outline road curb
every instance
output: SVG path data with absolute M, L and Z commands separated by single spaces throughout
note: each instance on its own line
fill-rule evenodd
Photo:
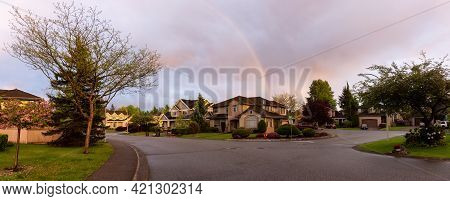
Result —
M 130 144 L 126 144 L 129 146 L 135 151 L 137 158 L 137 163 L 136 167 L 132 180 L 135 181 L 148 181 L 149 179 L 149 169 L 148 162 L 145 155 L 141 150 L 134 146 Z

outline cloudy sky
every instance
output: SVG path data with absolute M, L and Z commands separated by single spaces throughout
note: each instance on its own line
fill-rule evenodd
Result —
M 139 47 L 146 46 L 157 51 L 166 67 L 157 78 L 159 86 L 147 92 L 144 100 L 139 103 L 147 108 L 156 105 L 172 104 L 179 97 L 191 98 L 201 92 L 211 99 L 218 101 L 237 95 L 258 96 L 269 98 L 275 94 L 283 92 L 295 93 L 300 98 L 305 98 L 310 81 L 317 79 L 325 79 L 331 84 L 336 96 L 340 95 L 343 86 L 348 82 L 352 85 L 360 79 L 357 75 L 373 64 L 388 64 L 394 61 L 401 62 L 415 59 L 422 50 L 426 51 L 430 57 L 442 57 L 450 53 L 450 3 L 430 9 L 445 2 L 441 0 L 298 0 L 232 0 L 222 1 L 200 0 L 139 0 L 85 1 L 74 0 L 86 6 L 94 6 L 103 11 L 102 17 L 110 19 L 114 27 L 133 38 L 132 43 Z M 0 89 L 9 89 L 18 88 L 43 97 L 49 90 L 49 83 L 40 72 L 34 70 L 13 58 L 2 49 L 0 53 Z M 9 28 L 10 8 L 7 3 L 13 4 L 23 9 L 28 9 L 39 15 L 52 17 L 53 1 L 47 0 L 34 1 L 30 0 L 0 0 L 0 42 L 4 47 L 11 39 L 11 33 Z M 120 94 L 113 101 L 114 105 L 139 104 L 138 94 Z M 269 79 L 270 75 L 267 70 L 283 69 L 281 78 Z M 227 79 L 227 72 L 235 72 L 231 78 Z M 209 74 L 202 73 L 202 69 L 208 69 Z M 179 72 L 187 72 L 178 77 Z

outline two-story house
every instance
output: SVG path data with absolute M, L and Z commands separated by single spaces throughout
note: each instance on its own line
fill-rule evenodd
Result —
M 121 127 L 126 127 L 130 124 L 131 116 L 125 111 L 111 111 L 107 110 L 105 114 L 105 125 L 109 128 L 116 129 L 114 128 Z
M 196 100 L 179 99 L 172 107 L 169 111 L 163 114 L 161 114 L 160 119 L 160 127 L 166 130 L 170 129 L 175 127 L 175 122 L 177 118 L 181 118 L 186 121 L 190 120 L 194 110 L 197 100 Z M 207 112 L 206 119 L 207 123 L 209 123 L 209 118 L 211 114 L 212 116 L 212 110 L 211 103 L 210 103 L 206 100 L 207 109 L 208 113 Z
M 260 97 L 252 97 L 250 98 L 239 96 L 233 98 L 213 105 L 213 115 L 210 119 L 210 126 L 218 128 L 221 132 L 229 132 L 240 127 L 252 129 L 257 127 L 258 122 L 263 119 L 267 124 L 267 132 L 272 132 L 281 125 L 288 123 L 287 108 L 283 105 L 274 101 L 270 101 Z

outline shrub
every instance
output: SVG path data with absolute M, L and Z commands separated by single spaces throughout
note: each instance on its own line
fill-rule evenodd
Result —
M 202 130 L 203 132 L 212 133 L 219 133 L 219 129 L 215 127 L 207 127 Z
M 179 135 L 183 135 L 190 134 L 190 128 L 175 128 L 173 129 L 172 130 L 172 134 Z
M 315 130 L 314 130 L 310 128 L 307 128 L 303 130 L 303 136 L 306 137 L 314 137 L 315 135 Z
M 189 134 L 195 134 L 199 132 L 200 131 L 200 127 L 198 123 L 194 121 L 191 121 L 189 125 Z
M 267 129 L 267 124 L 264 120 L 260 120 L 258 123 L 257 127 L 257 131 L 255 132 L 260 133 L 265 133 Z
M 346 120 L 344 121 L 342 126 L 345 128 L 350 128 L 354 126 L 352 121 Z
M 0 151 L 5 151 L 7 146 L 8 146 L 8 135 L 2 134 L 0 134 Z
M 328 136 L 328 133 L 324 132 L 319 132 L 314 135 L 317 137 L 321 137 Z
M 256 135 L 257 140 L 258 139 L 265 138 L 265 134 L 264 133 L 260 133 Z
M 267 133 L 266 136 L 267 139 L 279 139 L 280 137 L 280 135 L 279 134 L 275 132 L 270 132 L 272 133 Z
M 247 138 L 251 133 L 252 132 L 248 129 L 243 128 L 240 128 L 233 130 L 232 135 L 233 139 L 238 139 Z
M 279 135 L 281 135 L 289 137 L 291 134 L 291 130 L 292 132 L 292 136 L 297 136 L 302 134 L 302 133 L 296 126 L 287 124 L 279 127 L 276 131 Z
M 125 127 L 117 127 L 115 130 L 119 132 L 122 132 L 127 130 L 127 128 Z
M 130 133 L 134 133 L 142 131 L 141 130 L 141 129 L 139 125 L 134 123 L 130 123 L 132 124 L 129 124 L 128 128 L 128 132 Z
M 445 131 L 442 127 L 432 126 L 434 127 L 424 128 L 416 128 L 405 135 L 406 140 L 405 144 L 409 146 L 435 146 L 442 145 L 446 142 L 444 142 L 445 136 Z

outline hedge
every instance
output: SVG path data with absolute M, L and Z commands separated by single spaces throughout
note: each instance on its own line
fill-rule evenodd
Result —
M 292 131 L 292 136 L 297 136 L 302 134 L 302 133 L 296 126 L 287 124 L 279 127 L 276 131 L 279 135 L 281 135 L 289 137 L 291 134 Z
M 4 134 L 0 134 L 0 151 L 5 151 L 8 144 L 8 135 Z
M 251 130 L 243 128 L 239 128 L 234 130 L 233 129 L 232 135 L 233 139 L 238 139 L 247 138 L 252 132 Z

